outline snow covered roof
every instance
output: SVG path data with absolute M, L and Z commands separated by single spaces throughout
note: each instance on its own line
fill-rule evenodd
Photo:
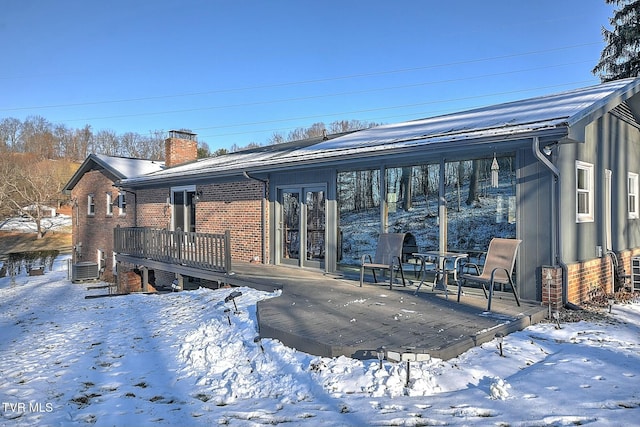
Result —
M 158 171 L 164 169 L 164 162 L 160 161 L 138 159 L 134 158 L 116 157 L 99 154 L 94 155 L 103 166 L 119 176 L 120 179 L 125 178 L 132 178 L 137 177 Z
M 462 143 L 467 145 L 470 141 L 495 140 L 506 140 L 546 130 L 560 130 L 567 135 L 573 126 L 578 127 L 586 120 L 591 120 L 609 111 L 639 91 L 640 79 L 625 79 L 565 92 L 428 118 L 380 126 L 347 134 L 334 138 L 300 146 L 290 145 L 281 149 L 276 146 L 225 155 L 171 168 L 146 176 L 124 180 L 122 184 L 149 184 L 153 182 L 200 176 L 226 176 L 248 172 L 281 170 L 285 167 L 343 161 L 360 157 L 393 154 L 435 144 Z
M 99 154 L 90 154 L 76 172 L 63 189 L 66 192 L 71 191 L 86 172 L 97 168 L 106 170 L 112 174 L 116 180 L 135 178 L 165 169 L 164 168 L 164 162 L 158 161 L 130 158 L 110 156 Z

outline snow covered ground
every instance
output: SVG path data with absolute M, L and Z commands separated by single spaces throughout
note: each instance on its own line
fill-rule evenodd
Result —
M 87 285 L 67 281 L 66 260 L 62 256 L 44 276 L 0 278 L 0 425 L 195 426 L 227 425 L 248 426 L 283 424 L 317 426 L 363 426 L 490 425 L 495 426 L 638 425 L 640 418 L 640 304 L 615 305 L 608 321 L 571 323 L 556 329 L 553 324 L 540 324 L 505 337 L 503 358 L 493 341 L 449 361 L 435 360 L 411 364 L 409 384 L 405 385 L 407 365 L 385 361 L 381 370 L 377 360 L 362 361 L 345 358 L 321 358 L 298 352 L 272 339 L 257 340 L 256 301 L 279 295 L 240 287 L 241 296 L 236 299 L 238 312 L 231 302 L 224 303 L 232 289 L 190 291 L 160 295 L 134 295 L 86 299 L 87 295 L 103 294 L 104 290 L 87 290 Z
M 38 232 L 35 222 L 31 218 L 23 217 L 13 217 L 0 221 L 0 231 Z M 60 215 L 50 218 L 43 218 L 41 222 L 42 227 L 44 231 L 55 230 L 59 230 L 72 225 L 72 221 L 71 216 L 65 215 Z

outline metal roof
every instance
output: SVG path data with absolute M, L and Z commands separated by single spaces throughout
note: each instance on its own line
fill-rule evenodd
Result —
M 348 159 L 376 155 L 387 155 L 405 150 L 410 150 L 435 144 L 468 143 L 473 140 L 494 139 L 507 139 L 545 130 L 562 128 L 567 132 L 571 127 L 606 113 L 639 91 L 640 79 L 625 79 L 580 89 L 439 116 L 375 127 L 312 143 L 300 144 L 290 144 L 285 147 L 271 146 L 259 149 L 233 153 L 171 168 L 145 176 L 123 180 L 121 184 L 130 185 L 144 185 L 181 178 L 193 178 L 197 176 L 227 176 L 244 172 L 281 170 L 285 167 L 302 166 L 319 162 L 340 162 Z
M 99 154 L 90 154 L 78 169 L 62 190 L 68 192 L 72 190 L 85 173 L 96 168 L 105 170 L 114 176 L 115 180 L 120 180 L 139 177 L 153 173 L 164 169 L 164 162 L 158 161 L 130 158 L 110 156 Z

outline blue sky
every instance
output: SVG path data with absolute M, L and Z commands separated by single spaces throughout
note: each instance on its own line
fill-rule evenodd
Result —
M 4 57 L 0 69 L 0 118 L 36 115 L 77 129 L 89 124 L 95 132 L 105 129 L 146 134 L 151 130 L 191 129 L 214 150 L 254 142 L 264 144 L 276 132 L 283 133 L 318 122 L 345 120 L 393 123 L 598 84 L 599 80 L 591 72 L 604 46 L 600 28 L 607 26 L 613 9 L 602 0 L 388 1 L 279 1 L 157 0 L 151 1 L 3 0 L 0 5 L 0 38 Z

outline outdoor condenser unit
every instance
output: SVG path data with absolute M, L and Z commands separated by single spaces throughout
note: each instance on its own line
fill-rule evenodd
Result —
M 94 280 L 99 278 L 99 273 L 98 264 L 95 262 L 79 262 L 81 263 L 72 264 L 72 282 L 76 282 L 88 280 Z

